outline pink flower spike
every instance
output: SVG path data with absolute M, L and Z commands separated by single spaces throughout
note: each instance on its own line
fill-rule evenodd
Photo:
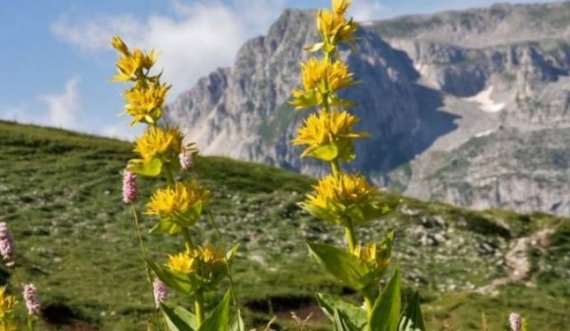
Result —
M 123 173 L 122 191 L 123 197 L 123 201 L 125 204 L 129 204 L 133 203 L 136 199 L 137 195 L 136 176 L 135 174 L 127 170 L 124 170 Z
M 41 308 L 41 303 L 35 285 L 31 284 L 23 284 L 23 296 L 29 315 L 39 315 Z
M 180 164 L 182 169 L 186 171 L 192 168 L 193 164 L 193 160 L 192 153 L 187 151 L 184 151 L 179 154 L 179 158 Z
M 0 222 L 0 254 L 7 266 L 12 266 L 14 263 L 13 259 L 14 251 L 14 242 L 5 222 Z
M 168 296 L 168 289 L 166 285 L 160 280 L 156 278 L 153 282 L 153 290 L 155 302 L 156 307 L 159 307 L 161 302 L 162 302 L 166 300 Z
M 512 331 L 521 331 L 522 327 L 522 324 L 521 317 L 519 314 L 515 313 L 511 313 L 509 316 L 510 328 L 511 326 Z

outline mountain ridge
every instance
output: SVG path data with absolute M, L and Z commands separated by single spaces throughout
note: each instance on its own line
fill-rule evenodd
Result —
M 367 174 L 372 181 L 393 190 L 424 199 L 440 200 L 466 207 L 481 208 L 499 207 L 528 212 L 535 210 L 570 216 L 570 202 L 559 182 L 570 182 L 570 174 L 564 167 L 551 167 L 552 163 L 563 164 L 570 158 L 566 135 L 554 135 L 570 126 L 570 44 L 563 39 L 570 31 L 570 21 L 553 34 L 552 29 L 565 22 L 559 17 L 570 17 L 570 2 L 536 5 L 496 5 L 489 8 L 441 13 L 421 17 L 413 16 L 385 21 L 367 22 L 360 33 L 359 51 L 353 54 L 344 49 L 341 54 L 361 83 L 342 94 L 359 104 L 353 111 L 362 119 L 357 128 L 372 133 L 372 138 L 357 142 L 356 147 L 360 158 L 344 166 L 349 170 Z M 311 175 L 322 175 L 326 170 L 314 162 L 298 159 L 299 150 L 289 144 L 302 117 L 287 105 L 290 92 L 298 83 L 299 63 L 309 55 L 302 48 L 316 40 L 313 11 L 287 10 L 269 29 L 267 35 L 251 39 L 241 48 L 232 67 L 218 70 L 200 80 L 195 87 L 184 93 L 169 106 L 168 121 L 181 126 L 207 155 L 222 155 L 244 160 L 265 163 Z M 545 153 L 539 153 L 544 170 L 539 174 L 524 166 L 527 146 L 515 143 L 516 139 L 539 144 Z M 479 161 L 467 159 L 461 149 L 480 144 Z M 532 14 L 553 19 L 526 27 L 522 19 Z M 502 186 L 488 187 L 488 182 L 477 179 L 497 173 L 495 181 L 506 183 Z M 519 163 L 500 162 L 498 155 L 513 155 Z M 501 145 L 483 137 L 502 139 L 511 149 L 502 151 Z M 492 34 L 519 30 L 511 39 Z M 550 131 L 549 139 L 535 139 L 536 133 Z M 451 176 L 434 178 L 444 168 Z M 489 21 L 502 26 L 502 31 L 490 28 Z

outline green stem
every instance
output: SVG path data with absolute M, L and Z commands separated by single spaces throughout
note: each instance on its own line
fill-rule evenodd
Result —
M 134 223 L 139 243 L 139 247 L 141 254 L 142 259 L 145 266 L 148 284 L 150 285 L 151 297 L 153 300 L 153 306 L 155 306 L 154 316 L 155 320 L 159 321 L 160 317 L 158 313 L 158 308 L 154 303 L 154 298 L 153 279 L 152 274 L 146 260 L 148 256 L 144 246 L 141 229 L 140 228 L 140 224 L 138 219 L 138 215 L 134 206 L 131 204 L 131 208 L 133 215 Z
M 341 171 L 340 166 L 340 164 L 337 158 L 335 158 L 330 162 L 331 168 L 331 172 L 334 176 L 338 176 L 339 175 Z
M 352 222 L 352 220 L 348 219 L 346 224 L 345 227 L 345 235 L 350 252 L 354 251 L 356 243 L 354 228 Z
M 188 251 L 192 250 L 195 246 L 194 245 L 188 228 L 187 227 L 183 227 L 185 228 L 182 228 L 182 234 L 184 238 L 185 246 Z
M 204 312 L 203 308 L 204 302 L 203 294 L 201 290 L 197 290 L 195 296 L 195 311 L 198 327 L 199 329 L 202 324 L 203 324 L 204 320 Z
M 27 327 L 28 331 L 33 331 L 34 329 L 34 321 L 32 317 L 28 317 L 27 320 Z
M 226 243 L 224 237 L 221 233 L 217 224 L 214 219 L 213 215 L 209 209 L 207 209 L 206 212 L 209 220 L 217 235 L 220 239 L 222 243 L 222 247 L 225 257 L 226 255 L 225 263 L 227 275 L 230 285 L 230 290 L 234 304 L 236 308 L 236 311 L 239 315 L 239 308 L 237 296 L 231 271 L 231 266 L 227 258 L 227 253 L 225 249 Z
M 174 180 L 173 175 L 171 171 L 168 167 L 165 167 L 165 176 L 167 180 L 168 185 L 172 185 L 174 184 Z
M 373 300 L 369 297 L 366 294 L 365 297 L 365 307 L 367 312 L 367 316 L 369 320 L 370 319 L 372 315 L 373 307 Z

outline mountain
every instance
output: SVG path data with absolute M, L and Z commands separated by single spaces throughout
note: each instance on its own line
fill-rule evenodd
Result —
M 346 168 L 365 173 L 375 182 L 395 191 L 423 199 L 436 200 L 478 209 L 501 207 L 525 212 L 540 211 L 570 216 L 570 197 L 566 193 L 566 184 L 569 180 L 570 138 L 565 132 L 570 124 L 568 112 L 570 105 L 570 44 L 566 41 L 570 33 L 570 2 L 534 5 L 495 5 L 490 8 L 441 13 L 425 16 L 409 16 L 383 21 L 363 22 L 357 53 L 341 52 L 361 84 L 346 91 L 344 96 L 360 103 L 353 111 L 362 118 L 358 128 L 370 132 L 372 137 L 357 144 L 359 158 Z M 265 163 L 315 176 L 326 170 L 311 160 L 298 161 L 299 151 L 289 143 L 305 114 L 293 111 L 287 104 L 291 90 L 298 85 L 300 61 L 308 56 L 302 49 L 317 39 L 312 11 L 286 10 L 265 35 L 248 41 L 239 51 L 232 68 L 222 68 L 199 80 L 195 86 L 181 95 L 169 106 L 168 121 L 180 125 L 207 155 L 221 155 L 244 160 Z
M 130 211 L 121 201 L 121 172 L 132 153 L 131 143 L 59 130 L 0 121 L 0 219 L 6 222 L 16 242 L 17 272 L 11 276 L 4 269 L 0 274 L 1 282 L 35 282 L 44 305 L 40 330 L 140 330 L 145 328 L 144 319 L 154 311 Z M 440 203 L 428 203 L 386 192 L 386 201 L 401 201 L 399 206 L 385 217 L 360 230 L 362 240 L 379 240 L 388 229 L 396 229 L 395 259 L 401 267 L 407 294 L 414 288 L 420 290 L 429 330 L 479 330 L 480 313 L 486 313 L 491 331 L 501 329 L 509 312 L 514 309 L 528 316 L 532 330 L 567 331 L 570 306 L 570 285 L 568 281 L 570 266 L 570 219 L 537 213 L 524 215 L 502 210 L 471 211 Z M 351 293 L 328 275 L 307 255 L 306 242 L 311 241 L 341 244 L 342 230 L 311 218 L 295 206 L 311 188 L 312 178 L 264 165 L 243 162 L 217 157 L 198 157 L 192 174 L 212 191 L 212 211 L 227 244 L 241 243 L 233 269 L 238 294 L 247 316 L 248 326 L 263 325 L 275 314 L 278 318 L 274 328 L 282 330 L 292 329 L 291 310 L 303 318 L 310 312 L 314 313 L 305 331 L 330 330 L 315 305 L 314 291 L 333 292 L 352 300 Z M 144 215 L 141 219 L 144 243 L 152 257 L 162 264 L 168 255 L 184 247 L 175 237 L 147 235 L 154 222 Z M 208 220 L 201 220 L 191 231 L 203 241 L 220 242 Z M 140 199 L 135 206 L 141 211 L 152 189 L 165 183 L 159 181 L 138 179 Z M 187 305 L 185 298 L 173 296 L 172 301 Z M 210 305 L 221 292 L 207 298 Z

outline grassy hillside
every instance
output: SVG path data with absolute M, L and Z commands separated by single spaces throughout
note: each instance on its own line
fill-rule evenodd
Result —
M 18 271 L 12 277 L 14 282 L 35 281 L 46 305 L 44 312 L 45 327 L 90 330 L 144 330 L 144 319 L 152 311 L 151 298 L 133 229 L 131 213 L 121 202 L 121 171 L 131 155 L 129 144 L 121 141 L 89 136 L 58 130 L 0 122 L 0 218 L 7 222 L 17 242 Z M 397 229 L 396 258 L 403 269 L 407 287 L 420 289 L 430 330 L 478 330 L 481 313 L 486 313 L 491 330 L 501 330 L 509 310 L 517 310 L 529 316 L 532 330 L 565 330 L 570 323 L 570 283 L 570 221 L 542 214 L 522 215 L 499 210 L 475 212 L 436 203 L 428 203 L 386 194 L 386 199 L 402 200 L 399 208 L 363 231 L 362 237 L 379 239 L 388 229 Z M 351 297 L 351 293 L 325 274 L 307 255 L 305 241 L 333 242 L 342 237 L 337 230 L 309 217 L 295 205 L 310 188 L 312 179 L 266 166 L 240 162 L 222 158 L 209 157 L 196 160 L 196 176 L 214 192 L 212 208 L 228 243 L 242 243 L 235 266 L 240 301 L 247 309 L 250 324 L 263 324 L 273 315 L 279 316 L 275 328 L 291 328 L 290 310 L 302 315 L 315 311 L 312 298 L 313 290 L 324 289 Z M 525 237 L 530 239 L 519 261 L 527 261 L 528 272 L 513 285 L 499 285 L 513 276 L 506 254 Z M 171 237 L 145 235 L 145 243 L 158 261 L 183 246 Z M 214 238 L 212 228 L 203 221 L 195 230 L 203 239 Z M 311 330 L 327 330 L 320 314 L 311 317 Z M 140 181 L 143 202 L 153 186 L 162 184 L 152 181 Z M 153 222 L 144 218 L 142 227 L 149 229 Z

